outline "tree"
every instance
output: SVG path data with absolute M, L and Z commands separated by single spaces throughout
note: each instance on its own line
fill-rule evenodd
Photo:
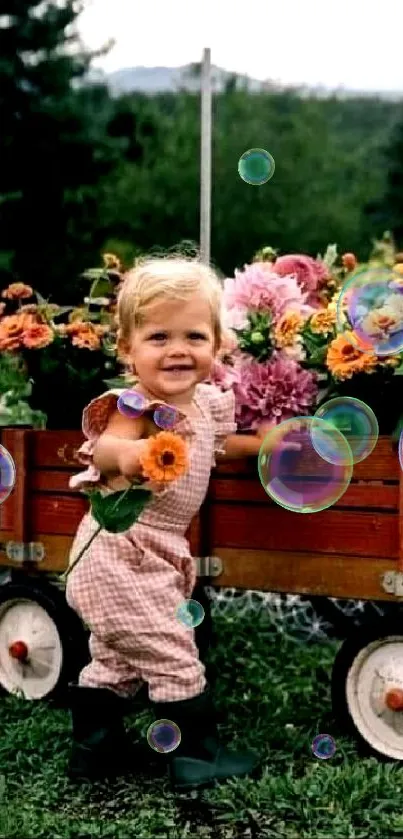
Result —
M 78 0 L 2 0 L 0 23 L 0 121 L 2 128 L 0 136 L 0 193 L 1 199 L 0 250 L 3 255 L 0 280 L 3 286 L 14 276 L 50 295 L 70 278 L 72 285 L 83 264 L 83 248 L 88 259 L 97 261 L 100 242 L 97 237 L 98 219 L 97 190 L 100 183 L 116 164 L 120 149 L 119 143 L 107 133 L 106 127 L 113 111 L 112 101 L 105 87 L 82 85 L 92 57 L 80 45 L 74 25 L 82 7 Z
M 383 194 L 380 199 L 371 202 L 366 205 L 365 211 L 367 216 L 376 226 L 377 232 L 386 229 L 393 231 L 396 240 L 401 248 L 403 244 L 403 119 L 401 105 L 399 111 L 399 118 L 395 123 L 391 132 L 389 141 L 382 149 L 383 164 L 385 175 Z

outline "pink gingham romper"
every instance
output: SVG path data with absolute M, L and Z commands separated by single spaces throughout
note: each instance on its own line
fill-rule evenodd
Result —
M 149 698 L 153 701 L 172 701 L 190 698 L 202 692 L 205 686 L 205 669 L 199 658 L 193 630 L 185 627 L 176 616 L 178 605 L 191 596 L 196 580 L 196 569 L 185 534 L 205 497 L 216 453 L 222 452 L 225 438 L 236 430 L 234 393 L 230 390 L 223 392 L 213 385 L 201 384 L 196 386 L 193 404 L 198 415 L 189 419 L 181 412 L 175 429 L 190 445 L 190 468 L 186 474 L 154 496 L 133 526 L 123 533 L 113 534 L 102 529 L 69 575 L 66 592 L 67 600 L 90 630 L 90 649 L 92 660 L 80 673 L 79 685 L 107 687 L 124 696 L 134 695 L 144 682 L 148 683 Z M 96 485 L 109 492 L 128 487 L 127 481 L 120 477 L 106 484 L 92 462 L 94 448 L 123 390 L 111 390 L 91 402 L 83 412 L 83 432 L 87 439 L 79 451 L 80 461 L 87 464 L 88 469 L 70 480 L 70 487 L 83 489 Z M 70 564 L 98 526 L 89 511 L 80 523 L 70 554 Z M 148 402 L 147 411 L 162 402 Z

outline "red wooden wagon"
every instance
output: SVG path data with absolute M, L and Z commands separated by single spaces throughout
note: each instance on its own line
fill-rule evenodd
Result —
M 354 477 L 347 491 L 335 506 L 318 514 L 295 515 L 271 503 L 259 481 L 254 459 L 222 464 L 213 472 L 206 502 L 188 534 L 193 555 L 197 558 L 198 574 L 214 586 L 300 594 L 315 597 L 347 598 L 396 604 L 403 595 L 402 475 L 396 453 L 389 438 L 381 437 L 372 455 L 354 467 Z M 87 653 L 85 630 L 65 602 L 61 574 L 66 568 L 69 549 L 78 524 L 87 507 L 86 498 L 68 488 L 69 477 L 77 471 L 76 451 L 82 441 L 80 431 L 41 431 L 17 428 L 2 430 L 1 442 L 14 458 L 17 478 L 14 490 L 0 508 L 0 683 L 9 692 L 21 692 L 28 700 L 53 696 L 80 670 Z M 403 760 L 403 621 L 385 617 L 379 621 L 375 619 L 345 641 L 337 657 L 333 673 L 333 699 L 335 711 L 364 741 L 381 754 Z

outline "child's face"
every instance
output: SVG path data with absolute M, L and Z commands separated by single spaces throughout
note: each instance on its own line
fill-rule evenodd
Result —
M 148 309 L 144 323 L 133 331 L 129 355 L 141 383 L 147 391 L 166 401 L 178 399 L 184 404 L 192 399 L 195 385 L 209 376 L 214 356 L 214 334 L 210 309 L 206 300 L 200 295 L 196 295 L 188 302 L 176 301 L 159 301 Z

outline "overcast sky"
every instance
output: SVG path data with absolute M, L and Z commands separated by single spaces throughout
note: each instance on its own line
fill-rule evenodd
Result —
M 200 60 L 203 47 L 211 46 L 213 63 L 227 69 L 247 74 L 252 77 L 290 83 L 317 85 L 322 84 L 333 89 L 339 87 L 367 90 L 403 90 L 403 0 L 113 0 L 86 0 L 86 9 L 79 20 L 79 30 L 86 45 L 95 49 L 113 37 L 116 43 L 110 54 L 93 63 L 108 72 L 126 67 L 143 66 L 178 66 Z

